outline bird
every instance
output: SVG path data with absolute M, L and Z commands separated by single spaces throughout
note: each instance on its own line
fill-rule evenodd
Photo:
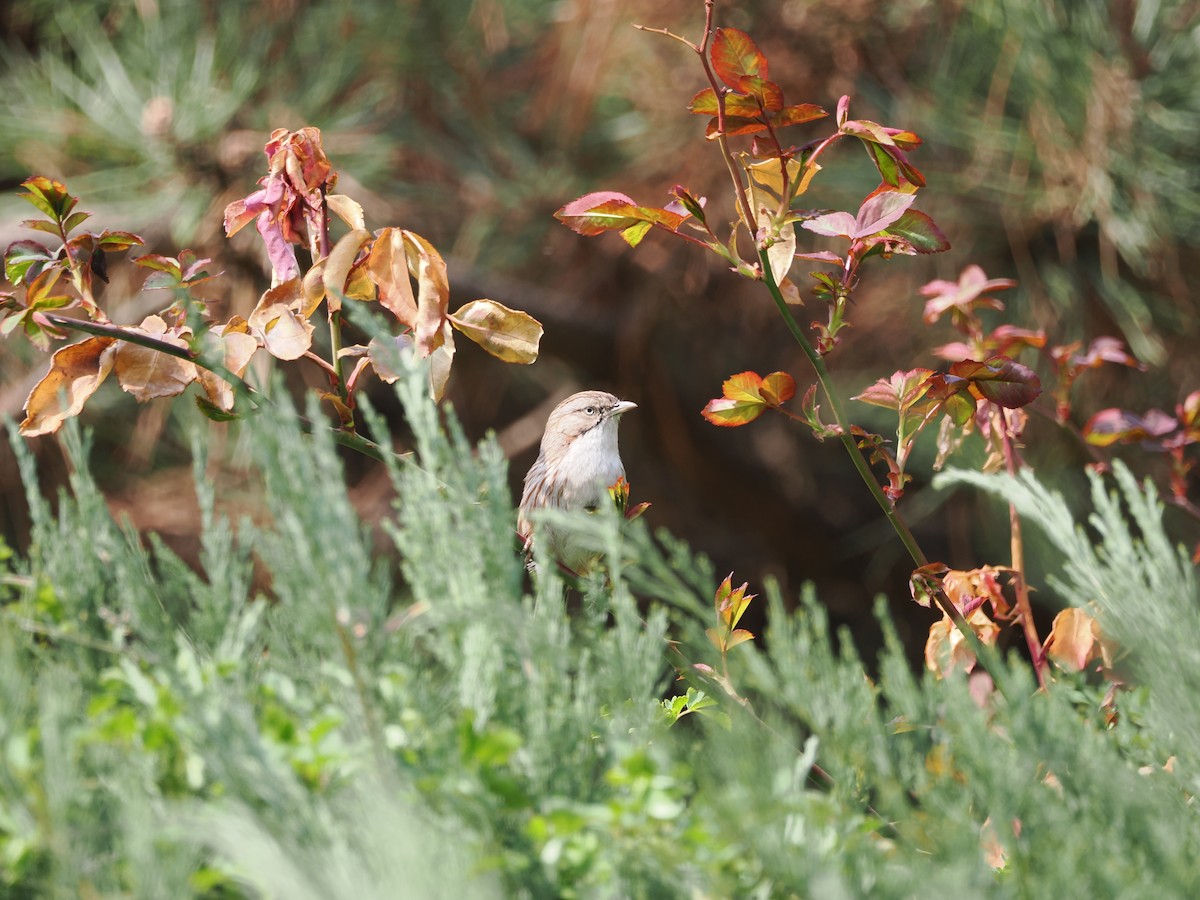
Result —
M 558 404 L 549 415 L 536 460 L 526 475 L 518 517 L 518 533 L 524 542 L 526 553 L 530 553 L 535 537 L 531 515 L 539 509 L 594 511 L 607 497 L 609 488 L 626 475 L 618 449 L 618 424 L 623 414 L 638 406 L 604 391 L 589 390 L 573 394 Z M 536 539 L 545 542 L 544 548 L 554 560 L 572 572 L 582 574 L 600 557 L 598 551 L 579 536 L 560 527 L 544 522 L 538 524 Z

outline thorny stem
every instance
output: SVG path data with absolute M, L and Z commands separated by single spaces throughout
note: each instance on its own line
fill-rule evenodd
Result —
M 858 472 L 918 568 L 929 564 L 928 560 L 906 523 L 883 492 L 855 442 L 838 395 L 834 390 L 822 356 L 809 341 L 792 314 L 774 278 L 766 250 L 755 240 L 760 269 L 754 274 L 765 282 L 788 329 L 811 363 L 831 408 L 840 438 Z M 734 189 L 738 207 L 753 239 L 757 221 L 728 143 L 725 131 L 725 89 L 718 83 L 708 58 L 708 47 L 713 31 L 714 0 L 705 0 L 705 22 L 702 42 L 697 44 L 667 30 L 634 25 L 637 29 L 663 35 L 684 44 L 696 53 L 717 100 L 717 141 Z M 979 639 L 958 609 L 940 588 L 932 595 L 940 610 L 952 620 L 981 664 L 990 669 L 985 660 L 994 661 L 995 655 Z M 843 135 L 839 131 L 821 141 L 805 163 L 812 164 L 823 152 Z M 843 286 L 850 287 L 856 266 L 848 260 L 843 276 Z M 784 161 L 784 183 L 786 188 L 787 173 Z
M 774 278 L 764 249 L 760 249 L 759 254 L 763 269 L 763 279 L 788 329 L 809 360 L 830 406 L 838 431 L 838 435 L 858 472 L 911 557 L 918 567 L 928 565 L 928 560 L 905 521 L 884 494 L 855 442 L 839 397 L 833 386 L 823 358 L 811 344 L 788 307 Z M 982 663 L 981 644 L 961 613 L 942 591 L 938 590 L 933 596 L 939 607 L 955 624 L 964 635 Z
M 1040 638 L 1033 618 L 1028 586 L 1024 575 L 1023 536 L 1020 519 L 1015 504 L 1009 502 L 1011 565 L 1014 573 L 1017 611 L 1036 675 L 1041 689 L 1046 690 L 1045 661 Z M 1001 437 L 1006 468 L 1009 476 L 1015 476 L 1018 469 L 1018 461 L 1009 431 L 1004 411 L 996 407 L 992 413 L 992 429 L 998 429 Z

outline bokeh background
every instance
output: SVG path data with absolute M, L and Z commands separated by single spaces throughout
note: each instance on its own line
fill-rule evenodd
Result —
M 699 37 L 702 0 L 221 0 L 27 0 L 0 8 L 0 244 L 30 235 L 18 226 L 29 210 L 11 195 L 31 173 L 63 179 L 100 226 L 138 231 L 154 253 L 192 248 L 226 271 L 208 293 L 218 314 L 249 311 L 270 279 L 252 228 L 228 241 L 221 232 L 223 206 L 253 189 L 271 129 L 320 126 L 343 191 L 364 203 L 369 227 L 403 226 L 428 237 L 449 261 L 453 306 L 483 296 L 529 311 L 546 325 L 541 359 L 531 367 L 504 366 L 462 340 L 447 397 L 474 439 L 493 429 L 511 460 L 515 496 L 552 405 L 575 389 L 604 387 L 640 405 L 622 424 L 622 448 L 635 499 L 653 501 L 650 517 L 756 587 L 775 576 L 790 596 L 808 579 L 835 616 L 872 644 L 871 597 L 885 592 L 915 654 L 931 619 L 906 599 L 909 564 L 836 442 L 822 444 L 779 416 L 736 430 L 709 427 L 698 412 L 733 372 L 789 370 L 804 388 L 812 379 L 765 293 L 685 243 L 653 234 L 632 251 L 615 234 L 586 240 L 552 220 L 554 209 L 588 191 L 611 188 L 659 206 L 681 182 L 731 220 L 723 165 L 685 105 L 705 81 L 693 55 L 677 42 L 633 29 L 633 22 Z M 1191 286 L 1200 268 L 1200 15 L 1194 2 L 1118 0 L 837 0 L 718 3 L 717 22 L 751 32 L 791 101 L 833 106 L 849 93 L 853 115 L 915 130 L 927 143 L 912 156 L 929 181 L 918 205 L 940 224 L 954 248 L 936 257 L 870 261 L 853 305 L 853 327 L 829 362 L 845 397 L 899 368 L 937 365 L 929 349 L 952 338 L 948 325 L 923 326 L 918 287 L 932 277 L 953 278 L 970 262 L 1021 283 L 995 320 L 1046 329 L 1055 343 L 1117 334 L 1149 368 L 1090 372 L 1074 391 L 1076 425 L 1103 406 L 1168 409 L 1200 384 L 1200 310 Z M 106 384 L 82 416 L 95 433 L 95 467 L 112 506 L 188 555 L 198 523 L 183 421 L 199 415 L 188 402 L 139 404 Z M 1002 512 L 977 498 L 927 490 L 928 447 L 904 507 L 929 555 L 959 567 L 1008 562 Z M 1042 476 L 1071 494 L 1089 457 L 1076 437 L 1034 415 L 1027 450 Z M 862 151 L 847 144 L 815 182 L 810 205 L 853 210 L 879 180 Z M 0 344 L 0 413 L 15 418 L 47 362 L 29 346 Z M 254 483 L 238 469 L 238 430 L 210 427 L 228 506 L 255 515 Z M 160 305 L 127 265 L 116 264 L 103 298 L 115 322 L 135 322 Z M 361 458 L 347 458 L 352 493 L 368 521 L 388 514 L 387 478 Z M 0 522 L 11 544 L 23 545 L 24 500 L 8 450 L 0 450 Z M 47 485 L 66 478 L 56 439 L 38 438 L 35 446 Z M 1139 472 L 1162 474 L 1156 459 L 1133 448 L 1125 455 Z M 868 406 L 849 404 L 864 425 L 887 427 Z M 296 390 L 321 384 L 317 371 L 293 374 Z M 374 385 L 370 395 L 395 416 L 389 389 Z M 1196 541 L 1194 523 L 1172 516 L 1182 540 Z M 796 131 L 799 141 L 830 127 L 819 122 Z M 1042 612 L 1053 614 L 1053 593 L 1042 586 Z M 815 299 L 801 313 L 811 320 L 824 315 Z

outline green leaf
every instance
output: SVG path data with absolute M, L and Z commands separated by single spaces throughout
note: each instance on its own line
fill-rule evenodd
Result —
M 73 213 L 67 217 L 63 224 L 63 230 L 68 234 L 92 215 L 90 213 L 81 211 Z
M 180 286 L 182 282 L 182 274 L 179 261 L 175 259 L 155 254 L 148 254 L 134 260 L 135 265 L 152 270 L 143 285 L 143 290 L 156 290 L 173 289 Z
M 228 411 L 223 409 L 201 394 L 196 394 L 194 398 L 197 406 L 201 413 L 211 420 L 217 422 L 227 422 L 236 420 L 242 418 L 240 414 L 234 411 Z
M 702 224 L 705 222 L 703 207 L 706 198 L 697 198 L 680 185 L 676 185 L 671 192 L 690 215 L 696 219 Z
M 31 240 L 19 240 L 9 246 L 5 254 L 5 277 L 14 285 L 18 285 L 27 279 L 32 279 L 41 274 L 48 264 L 55 260 L 55 254 L 38 242 Z
M 919 253 L 925 254 L 948 251 L 951 245 L 941 230 L 927 214 L 910 208 L 886 229 L 887 233 L 904 239 Z
M 752 119 L 760 114 L 760 108 L 755 98 L 746 94 L 728 93 L 725 97 L 725 112 L 727 117 L 732 116 Z M 696 94 L 689 103 L 688 110 L 694 114 L 717 116 L 718 112 L 718 99 L 712 88 L 706 88 Z
M 57 222 L 65 220 L 77 202 L 77 198 L 69 194 L 65 186 L 61 183 L 42 176 L 35 176 L 22 183 L 27 193 L 18 195 Z
M 640 221 L 621 230 L 620 235 L 631 247 L 636 247 L 650 230 L 653 225 L 647 221 Z
M 39 308 L 50 305 L 60 305 L 51 303 L 55 298 L 67 296 L 60 293 L 53 293 L 53 289 L 62 273 L 62 269 L 55 267 L 47 269 L 34 278 L 28 281 L 26 291 L 26 304 L 32 308 Z
M 39 219 L 28 219 L 21 222 L 22 226 L 33 230 L 37 230 L 57 237 L 61 237 L 58 226 L 55 222 Z
M 950 417 L 954 424 L 960 428 L 973 418 L 976 410 L 976 404 L 972 397 L 966 392 L 957 392 L 946 398 L 944 404 L 944 410 Z
M 876 165 L 884 182 L 894 187 L 899 187 L 899 168 L 895 160 L 886 150 L 883 146 L 872 142 L 863 142 Z

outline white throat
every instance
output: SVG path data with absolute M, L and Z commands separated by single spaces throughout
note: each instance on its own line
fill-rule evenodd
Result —
M 614 417 L 605 420 L 595 427 L 577 437 L 569 446 L 558 468 L 559 473 L 568 473 L 574 491 L 581 494 L 596 493 L 587 500 L 592 503 L 598 500 L 600 494 L 624 475 L 624 469 L 619 457 L 618 444 L 618 420 Z

